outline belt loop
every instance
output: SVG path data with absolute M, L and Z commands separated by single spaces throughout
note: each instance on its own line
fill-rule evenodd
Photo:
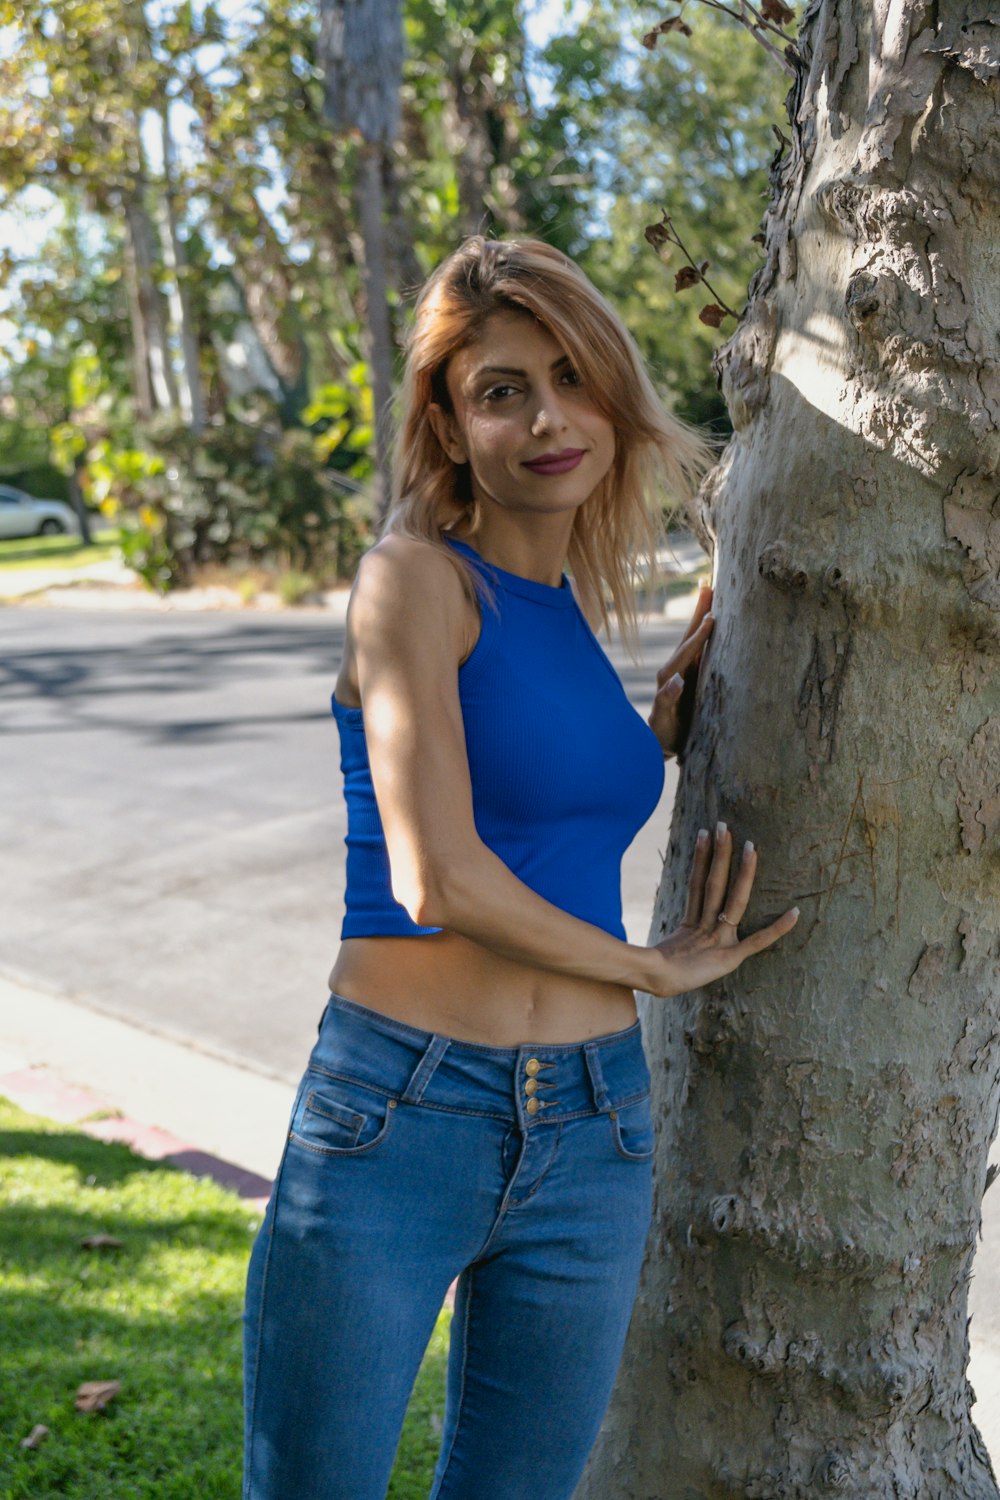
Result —
M 420 1060 L 417 1064 L 401 1097 L 403 1102 L 412 1103 L 419 1103 L 438 1065 L 448 1048 L 450 1039 L 445 1035 L 433 1034 Z
M 611 1099 L 604 1078 L 599 1055 L 599 1043 L 584 1043 L 584 1053 L 593 1088 L 594 1101 L 599 1111 L 604 1112 L 611 1108 Z

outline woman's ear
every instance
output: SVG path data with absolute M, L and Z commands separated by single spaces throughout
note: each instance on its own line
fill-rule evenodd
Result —
M 453 415 L 448 413 L 437 403 L 428 404 L 428 418 L 442 448 L 449 458 L 456 464 L 465 464 L 468 460 L 468 456 Z

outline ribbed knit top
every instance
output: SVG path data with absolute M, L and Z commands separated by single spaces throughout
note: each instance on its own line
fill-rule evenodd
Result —
M 630 703 L 618 675 L 586 621 L 564 573 L 559 587 L 527 579 L 485 562 L 468 543 L 446 536 L 446 540 L 483 573 L 493 588 L 498 612 L 482 602 L 480 633 L 475 647 L 458 669 L 458 686 L 472 787 L 474 820 L 479 837 L 531 890 L 571 914 L 624 939 L 621 904 L 621 860 L 626 849 L 656 807 L 664 782 L 664 755 L 652 730 Z M 362 710 L 331 698 L 339 733 L 348 821 L 346 907 L 341 936 L 430 934 L 442 929 L 417 925 L 392 895 L 388 854 L 370 773 Z

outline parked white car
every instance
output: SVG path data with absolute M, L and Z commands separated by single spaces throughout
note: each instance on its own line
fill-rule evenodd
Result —
M 80 528 L 76 514 L 70 506 L 60 501 L 34 497 L 19 489 L 6 485 L 0 485 L 0 539 L 5 539 L 62 533 L 79 534 Z

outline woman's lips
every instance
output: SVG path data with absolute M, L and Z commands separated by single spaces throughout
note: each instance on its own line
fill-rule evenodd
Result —
M 559 474 L 567 472 L 575 468 L 579 463 L 584 455 L 583 450 L 578 450 L 565 456 L 541 461 L 528 462 L 524 465 L 541 474 Z

